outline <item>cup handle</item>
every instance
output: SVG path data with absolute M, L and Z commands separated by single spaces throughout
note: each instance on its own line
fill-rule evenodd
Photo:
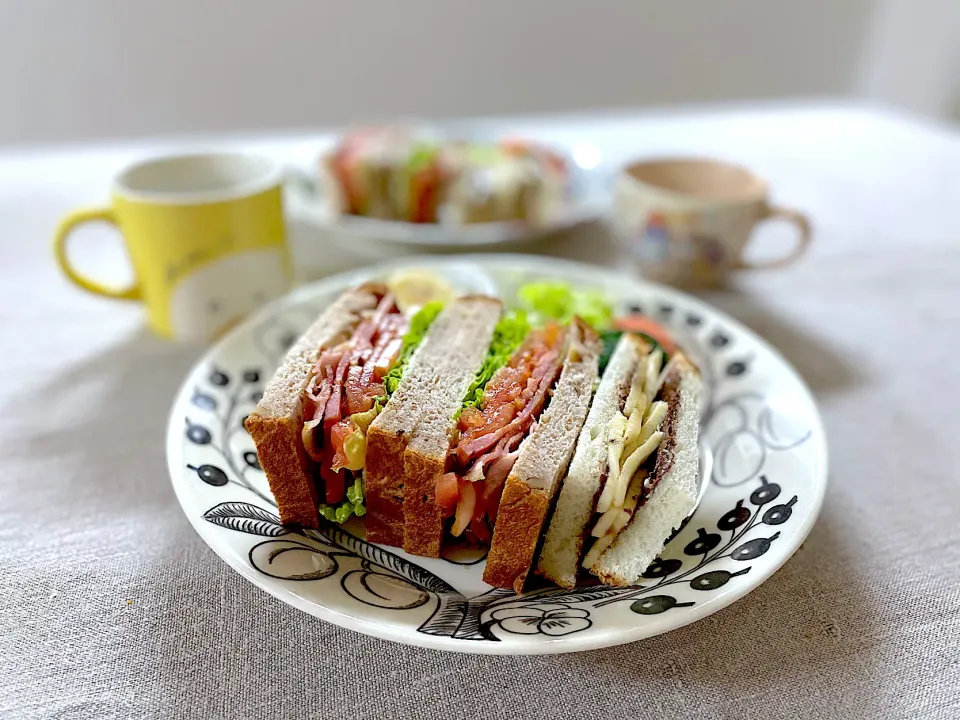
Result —
M 807 249 L 812 238 L 811 224 L 805 215 L 798 211 L 788 208 L 767 206 L 764 210 L 760 221 L 777 218 L 784 219 L 796 225 L 798 232 L 797 242 L 794 248 L 784 257 L 758 262 L 750 262 L 740 259 L 739 267 L 745 269 L 766 269 L 781 268 L 789 265 L 796 261 Z
M 117 221 L 113 210 L 109 208 L 95 208 L 75 211 L 61 221 L 55 232 L 54 241 L 54 253 L 58 264 L 68 279 L 83 289 L 91 293 L 112 298 L 131 300 L 139 300 L 141 296 L 140 288 L 136 283 L 125 289 L 111 288 L 78 273 L 70 263 L 67 254 L 67 241 L 75 228 L 83 223 L 97 221 L 110 223 L 116 227 Z

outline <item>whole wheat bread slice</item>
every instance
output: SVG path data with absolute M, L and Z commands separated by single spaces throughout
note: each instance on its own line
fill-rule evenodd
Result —
M 696 506 L 699 451 L 698 451 L 700 376 L 696 369 L 683 354 L 678 352 L 671 359 L 671 366 L 664 383 L 661 399 L 669 404 L 662 428 L 664 437 L 658 450 L 653 473 L 654 488 L 651 494 L 635 512 L 609 548 L 603 553 L 591 571 L 607 585 L 626 586 L 637 582 L 645 570 L 663 549 L 666 540 Z
M 267 385 L 256 408 L 245 421 L 245 426 L 255 442 L 260 464 L 266 474 L 270 489 L 276 499 L 282 524 L 317 528 L 319 495 L 314 478 L 314 464 L 304 451 L 302 439 L 303 414 L 301 396 L 321 351 L 347 340 L 361 320 L 363 312 L 375 310 L 379 297 L 387 291 L 383 285 L 368 284 L 343 294 L 318 317 L 289 350 L 282 364 Z
M 622 409 L 630 390 L 632 378 L 642 358 L 649 354 L 650 346 L 638 336 L 625 333 L 619 340 L 601 379 L 579 437 L 571 464 L 562 484 L 538 561 L 537 572 L 561 587 L 574 588 L 591 517 L 608 471 L 609 457 L 607 446 L 608 427 L 615 414 Z
M 521 592 L 535 557 L 542 530 L 549 514 L 560 480 L 568 466 L 579 433 L 587 415 L 598 374 L 598 363 L 601 344 L 597 334 L 577 317 L 571 322 L 570 342 L 562 371 L 551 401 L 534 429 L 522 445 L 519 456 L 505 484 L 483 577 L 488 584 Z
M 485 356 L 502 309 L 502 303 L 494 298 L 481 296 L 459 298 L 447 304 L 431 325 L 424 340 L 412 356 L 396 391 L 368 430 L 365 467 L 366 517 L 366 532 L 368 541 L 397 546 L 404 545 L 404 509 L 405 489 L 408 483 L 411 500 L 421 498 L 423 490 L 439 468 L 442 473 L 454 423 L 453 417 Z M 432 486 L 428 498 L 432 502 Z

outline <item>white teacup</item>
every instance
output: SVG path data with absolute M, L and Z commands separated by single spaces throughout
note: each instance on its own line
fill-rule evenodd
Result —
M 812 238 L 809 220 L 797 210 L 771 206 L 768 202 L 768 183 L 743 167 L 713 160 L 680 158 L 651 160 L 632 163 L 622 170 L 616 180 L 614 192 L 614 221 L 618 235 L 638 264 L 641 273 L 653 280 L 683 286 L 716 286 L 724 283 L 734 270 L 777 268 L 791 264 L 803 254 Z M 755 226 L 762 220 L 777 217 L 795 223 L 799 231 L 797 244 L 786 256 L 758 263 L 747 262 L 742 255 Z

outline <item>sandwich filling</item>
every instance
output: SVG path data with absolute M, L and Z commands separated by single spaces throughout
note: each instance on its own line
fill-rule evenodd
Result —
M 335 346 L 323 350 L 313 368 L 301 398 L 304 421 L 301 435 L 305 452 L 316 464 L 323 487 L 323 500 L 317 511 L 329 520 L 342 523 L 352 515 L 362 516 L 365 512 L 362 472 L 365 463 L 367 430 L 399 383 L 404 367 L 440 308 L 430 302 L 409 320 L 398 308 L 394 296 L 388 292 L 381 296 L 375 309 L 358 324 L 349 338 Z
M 559 324 L 551 322 L 528 333 L 506 362 L 493 360 L 485 365 L 467 396 L 457 424 L 458 436 L 452 444 L 450 452 L 450 471 L 437 480 L 436 501 L 445 517 L 453 517 L 450 533 L 456 537 L 464 536 L 473 543 L 486 544 L 490 542 L 504 484 L 519 454 L 518 448 L 545 407 L 549 392 L 560 373 L 567 329 Z M 520 332 L 515 327 L 510 335 L 515 341 Z M 495 352 L 497 334 L 491 352 Z
M 325 164 L 334 192 L 341 197 L 341 210 L 347 214 L 418 223 L 476 223 L 513 220 L 537 221 L 552 215 L 563 203 L 569 174 L 564 159 L 544 147 L 526 141 L 514 140 L 494 144 L 457 141 L 437 142 L 418 137 L 404 129 L 387 127 L 361 130 L 345 135 L 328 157 Z
M 625 526 L 636 509 L 654 489 L 649 460 L 654 456 L 665 434 L 661 430 L 669 405 L 661 400 L 657 400 L 670 367 L 663 367 L 664 354 L 657 348 L 640 361 L 633 377 L 630 390 L 622 410 L 614 416 L 607 429 L 608 469 L 596 506 L 591 535 L 595 540 L 583 560 L 583 568 L 591 569 Z

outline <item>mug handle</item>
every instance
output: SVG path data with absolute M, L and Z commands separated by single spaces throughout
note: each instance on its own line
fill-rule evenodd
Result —
M 805 215 L 796 210 L 788 208 L 766 206 L 759 222 L 775 218 L 781 218 L 793 223 L 797 228 L 799 232 L 796 245 L 788 254 L 783 257 L 759 262 L 750 262 L 740 259 L 739 267 L 745 269 L 766 269 L 781 268 L 789 265 L 796 261 L 807 249 L 812 238 L 811 224 Z
M 111 288 L 78 273 L 70 263 L 67 254 L 67 240 L 75 228 L 83 223 L 97 221 L 109 223 L 117 227 L 116 217 L 112 209 L 108 208 L 81 209 L 71 213 L 61 221 L 55 232 L 54 241 L 54 253 L 58 264 L 65 275 L 74 283 L 83 289 L 91 293 L 112 298 L 131 300 L 139 300 L 141 296 L 140 288 L 136 283 L 125 289 Z

